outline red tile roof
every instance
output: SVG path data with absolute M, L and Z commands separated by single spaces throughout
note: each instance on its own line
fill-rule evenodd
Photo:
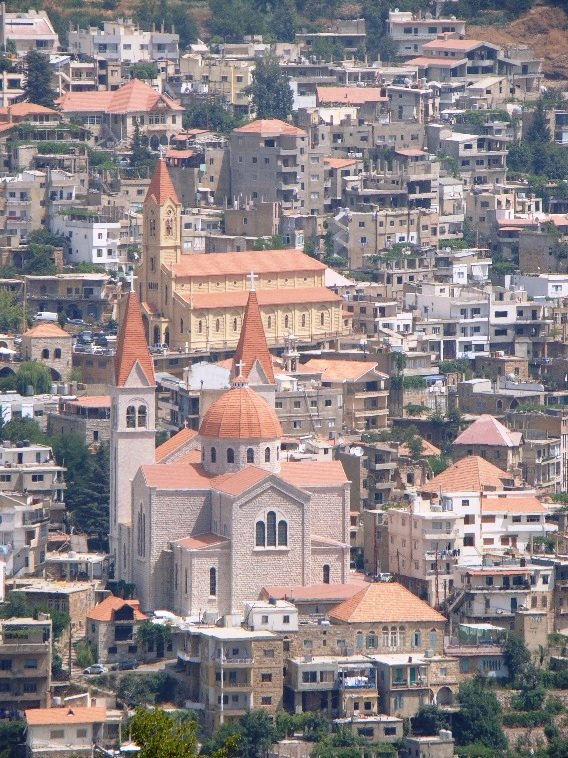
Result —
M 62 707 L 29 709 L 25 711 L 25 720 L 29 726 L 44 726 L 55 725 L 60 726 L 68 724 L 73 725 L 79 725 L 91 723 L 102 723 L 106 721 L 107 715 L 107 709 L 103 706 L 91 707 L 73 706 L 71 707 Z
M 158 92 L 146 83 L 138 79 L 133 79 L 115 91 L 68 92 L 58 99 L 57 103 L 61 111 L 69 113 L 104 112 L 114 114 L 147 113 L 157 110 L 172 111 L 183 111 L 183 107 L 178 103 L 167 96 Z
M 522 441 L 522 434 L 518 432 L 511 432 L 500 422 L 488 413 L 480 416 L 466 429 L 456 438 L 453 445 L 476 445 L 505 447 L 509 448 L 518 447 Z
M 381 88 L 372 87 L 328 86 L 316 86 L 317 104 L 333 104 L 362 105 L 369 102 L 384 102 L 388 101 L 388 97 L 383 94 Z
M 159 205 L 163 205 L 168 199 L 179 206 L 180 202 L 165 161 L 164 159 L 158 160 L 149 186 L 146 195 L 146 201 L 153 197 L 154 201 Z
M 340 302 L 342 298 L 325 287 L 291 288 L 257 290 L 257 301 L 260 306 L 291 304 L 322 303 Z M 193 309 L 203 310 L 233 307 L 245 307 L 248 297 L 245 291 L 196 294 L 180 293 L 182 298 L 191 305 Z
M 306 136 L 306 132 L 286 122 L 276 119 L 259 119 L 234 130 L 235 133 L 257 133 L 261 135 L 291 135 Z
M 189 464 L 183 464 L 179 462 L 167 464 L 160 463 L 143 465 L 141 468 L 144 479 L 148 487 L 166 490 L 183 490 L 187 489 L 202 490 L 208 490 L 211 486 L 211 481 L 214 477 L 203 470 L 200 464 L 191 463 Z
M 364 581 L 359 579 L 353 579 L 349 582 L 345 583 L 328 584 L 294 585 L 266 586 L 261 590 L 261 597 L 266 598 L 271 598 L 302 602 L 335 601 L 340 602 L 357 594 L 368 584 Z
M 355 381 L 362 377 L 369 372 L 376 368 L 377 364 L 375 361 L 361 361 L 337 359 L 311 359 L 299 367 L 299 373 L 322 373 L 322 381 L 331 382 L 338 382 Z M 388 378 L 386 374 L 376 371 L 375 373 L 380 377 Z
M 111 397 L 107 394 L 102 396 L 83 396 L 71 401 L 72 404 L 76 406 L 88 408 L 111 408 Z
M 71 339 L 71 335 L 66 332 L 57 324 L 53 323 L 38 323 L 38 324 L 30 328 L 22 335 L 23 337 L 40 338 L 67 338 Z
M 255 364 L 259 364 L 267 382 L 274 385 L 275 381 L 271 355 L 270 355 L 259 308 L 259 304 L 256 291 L 249 291 L 248 298 L 238 344 L 234 355 L 232 377 L 239 374 L 247 379 Z M 240 363 L 244 364 L 238 369 L 234 368 Z
M 324 162 L 325 166 L 329 166 L 329 168 L 334 169 L 340 169 L 355 165 L 361 160 L 359 159 L 347 159 L 343 158 L 325 157 Z
M 202 421 L 199 432 L 201 436 L 215 438 L 272 440 L 279 439 L 282 434 L 281 426 L 275 411 L 261 396 L 248 387 L 234 387 L 221 395 L 209 408 Z
M 370 583 L 358 593 L 331 610 L 329 614 L 330 619 L 346 623 L 417 622 L 445 622 L 447 619 L 425 602 L 401 585 L 394 582 L 390 583 Z
M 228 543 L 228 539 L 224 537 L 211 533 L 205 533 L 198 535 L 184 538 L 174 541 L 173 544 L 183 547 L 187 549 L 199 550 Z
M 546 506 L 533 495 L 508 495 L 505 497 L 484 496 L 482 500 L 482 512 L 486 513 L 539 514 L 548 513 Z
M 329 461 L 316 461 L 302 460 L 293 462 L 287 461 L 282 463 L 280 474 L 281 478 L 300 488 L 304 487 L 333 486 L 341 485 L 347 483 L 348 479 L 340 461 L 335 460 Z
M 503 471 L 479 456 L 467 456 L 454 464 L 431 480 L 423 484 L 419 489 L 423 492 L 437 494 L 447 492 L 481 492 L 485 487 L 490 486 L 502 491 L 512 479 L 511 475 Z
M 148 348 L 137 293 L 129 292 L 127 296 L 127 301 L 123 321 L 120 328 L 115 359 L 115 380 L 116 386 L 124 386 L 135 364 L 138 363 L 150 385 L 155 385 L 153 361 Z
M 156 448 L 155 455 L 156 463 L 163 463 L 169 456 L 178 451 L 197 436 L 197 432 L 189 428 L 183 428 L 168 440 Z
M 477 40 L 467 39 L 449 38 L 447 39 L 435 39 L 423 44 L 422 49 L 427 51 L 432 50 L 437 50 L 460 51 L 467 52 L 481 45 L 486 45 L 493 46 L 489 43 Z
M 254 465 L 249 465 L 238 472 L 219 476 L 213 480 L 212 485 L 214 488 L 235 496 L 242 494 L 256 484 L 266 479 L 272 475 L 270 472 Z
M 134 612 L 134 621 L 143 621 L 149 617 L 140 610 L 140 605 L 138 600 L 126 600 L 122 598 L 111 595 L 106 597 L 103 601 L 89 610 L 86 615 L 89 619 L 98 621 L 109 622 L 113 621 L 115 616 L 116 612 L 121 610 L 125 606 L 130 606 Z
M 422 444 L 422 448 L 421 452 L 420 457 L 438 456 L 441 454 L 441 450 L 430 442 L 424 438 L 420 437 Z M 399 456 L 410 456 L 410 451 L 408 445 L 404 443 L 399 446 L 398 450 Z
M 190 278 L 237 274 L 246 275 L 252 272 L 259 274 L 271 273 L 277 274 L 289 271 L 316 272 L 325 271 L 326 265 L 295 249 L 282 249 L 284 250 L 217 253 L 186 255 L 181 257 L 180 262 L 173 266 L 174 274 L 178 277 L 186 277 Z

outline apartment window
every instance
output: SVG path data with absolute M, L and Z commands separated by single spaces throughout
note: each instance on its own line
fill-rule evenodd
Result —
M 264 657 L 270 658 L 274 658 L 274 649 L 264 649 L 263 651 Z
M 26 659 L 24 662 L 24 668 L 29 669 L 37 669 L 38 665 L 37 659 L 33 658 L 35 659 Z
M 34 682 L 24 682 L 23 689 L 24 693 L 29 694 L 38 692 L 37 691 L 37 684 Z
M 272 697 L 270 696 L 262 696 L 261 699 L 261 705 L 272 705 Z
M 262 673 L 261 676 L 261 681 L 264 683 L 268 683 L 272 682 L 272 673 Z
M 53 729 L 55 730 L 50 730 L 50 739 L 63 739 L 65 733 L 63 729 Z

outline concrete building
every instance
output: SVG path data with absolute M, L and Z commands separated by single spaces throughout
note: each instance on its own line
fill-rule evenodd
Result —
M 135 63 L 143 61 L 178 60 L 179 56 L 179 35 L 174 32 L 165 32 L 162 26 L 162 30 L 145 31 L 141 29 L 130 19 L 121 18 L 111 21 L 104 21 L 102 29 L 98 27 L 90 27 L 86 29 L 74 28 L 69 29 L 69 51 L 91 57 L 101 57 L 110 62 L 118 62 L 122 64 Z
M 106 305 L 105 293 L 109 276 L 103 273 L 98 274 L 82 274 L 73 273 L 44 276 L 25 276 L 27 298 L 31 309 L 35 309 L 32 313 L 45 311 L 54 312 L 63 312 L 70 318 L 91 318 L 96 321 L 101 321 Z
M 47 543 L 49 512 L 49 503 L 44 503 L 41 497 L 7 492 L 0 494 L 0 510 L 2 517 L 0 560 L 4 579 L 16 576 L 21 577 L 40 573 L 44 565 Z M 2 475 L 2 478 L 11 477 L 12 473 Z M 29 480 L 35 477 L 31 474 Z M 36 474 L 35 478 L 41 475 Z
M 119 250 L 121 224 L 117 221 L 112 221 L 110 217 L 99 213 L 85 215 L 85 208 L 71 209 L 66 213 L 55 216 L 51 225 L 52 230 L 55 234 L 68 238 L 66 251 L 67 262 L 73 265 L 84 263 L 103 266 L 108 270 L 116 271 L 120 265 L 127 261 L 120 259 Z
M 493 416 L 486 414 L 479 417 L 468 427 L 458 435 L 453 445 L 454 457 L 458 460 L 466 456 L 479 456 L 487 460 L 502 470 L 511 472 L 512 476 L 518 475 L 519 468 L 523 455 L 524 438 L 520 432 L 511 432 Z
M 191 52 L 181 56 L 180 61 L 180 74 L 185 79 L 182 90 L 186 95 L 188 91 L 196 95 L 210 95 L 217 96 L 229 105 L 235 114 L 241 116 L 248 116 L 250 112 L 250 96 L 243 91 L 252 84 L 252 76 L 255 66 L 254 60 L 246 60 L 196 52 Z
M 59 47 L 59 38 L 47 13 L 42 10 L 35 10 L 10 12 L 6 11 L 5 3 L 1 3 L 0 12 L 0 47 L 5 51 L 8 40 L 16 46 L 17 55 L 22 58 L 28 51 L 33 50 L 47 54 L 56 52 Z
M 86 445 L 96 448 L 102 443 L 107 443 L 110 439 L 110 396 L 88 396 L 72 399 L 60 399 L 58 409 L 48 414 L 47 427 L 48 434 L 52 436 L 57 434 L 74 433 L 79 434 L 84 440 Z
M 45 708 L 40 710 L 25 710 L 27 754 L 32 758 L 47 758 L 55 754 L 63 758 L 74 756 L 81 758 L 88 758 L 93 754 L 93 750 L 106 750 L 114 748 L 120 738 L 120 728 L 123 717 L 121 711 L 109 711 L 105 706 L 77 705 L 73 703 L 64 707 Z
M 437 39 L 441 34 L 465 35 L 465 21 L 452 18 L 422 18 L 412 13 L 396 9 L 389 11 L 387 22 L 387 32 L 395 45 L 398 56 L 408 58 L 422 55 L 424 43 Z
M 51 700 L 52 625 L 51 619 L 44 613 L 38 619 L 26 618 L 3 619 L 0 626 L 2 634 L 0 644 L 0 707 L 4 713 L 10 713 L 16 710 L 49 708 Z

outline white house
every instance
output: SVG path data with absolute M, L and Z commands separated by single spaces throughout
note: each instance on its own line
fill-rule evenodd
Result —
M 68 213 L 53 216 L 52 231 L 67 238 L 68 242 L 66 251 L 68 262 L 72 264 L 85 263 L 101 265 L 108 269 L 116 270 L 121 262 L 119 258 L 120 222 L 112 222 L 106 217 L 95 213 L 87 215 L 71 209 Z

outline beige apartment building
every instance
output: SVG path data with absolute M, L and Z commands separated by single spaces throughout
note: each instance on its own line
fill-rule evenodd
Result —
M 442 18 L 423 17 L 419 14 L 396 9 L 389 11 L 387 23 L 387 32 L 395 45 L 398 57 L 412 57 L 421 55 L 423 46 L 427 42 L 434 40 L 441 34 L 465 35 L 465 22 L 454 17 Z
M 253 83 L 252 74 L 256 65 L 253 60 L 234 59 L 191 52 L 180 57 L 180 74 L 189 84 L 191 92 L 200 95 L 215 95 L 221 98 L 232 108 L 236 115 L 248 116 L 250 111 L 250 96 L 243 91 Z
M 50 707 L 51 691 L 52 633 L 52 621 L 46 614 L 39 614 L 39 618 L 15 618 L 3 620 L 0 625 L 0 709 L 7 711 L 46 708 Z

